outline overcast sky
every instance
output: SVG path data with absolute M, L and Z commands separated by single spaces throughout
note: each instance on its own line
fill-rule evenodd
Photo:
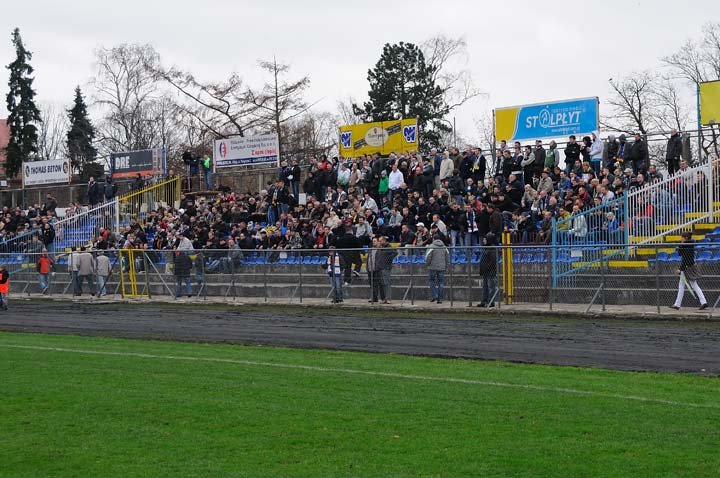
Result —
M 478 87 L 488 95 L 487 99 L 474 101 L 456 111 L 459 132 L 468 137 L 476 137 L 473 118 L 494 107 L 598 95 L 602 103 L 608 92 L 607 79 L 635 70 L 659 68 L 659 58 L 676 50 L 688 37 L 698 38 L 703 22 L 720 20 L 720 2 L 716 0 L 670 1 L 561 1 L 557 0 L 449 1 L 346 2 L 304 0 L 227 1 L 127 0 L 120 2 L 77 0 L 70 2 L 32 0 L 23 2 L 5 2 L 0 19 L 0 60 L 4 66 L 14 59 L 9 34 L 18 25 L 27 47 L 32 51 L 38 102 L 69 104 L 75 85 L 86 86 L 93 74 L 93 50 L 101 45 L 110 46 L 125 42 L 151 43 L 166 64 L 186 68 L 202 79 L 221 79 L 235 71 L 251 83 L 261 84 L 256 60 L 273 56 L 292 65 L 294 75 L 310 74 L 312 84 L 306 97 L 310 101 L 321 100 L 315 108 L 334 111 L 337 100 L 350 95 L 362 100 L 367 94 L 367 70 L 377 62 L 384 43 L 404 41 L 418 43 L 440 33 L 468 40 L 468 66 Z M 6 115 L 7 70 L 2 70 L 0 88 L 2 96 L 1 117 Z

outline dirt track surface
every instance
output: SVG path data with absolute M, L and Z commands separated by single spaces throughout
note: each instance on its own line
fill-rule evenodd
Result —
M 661 320 L 562 319 L 544 318 L 463 317 L 456 314 L 402 313 L 347 310 L 322 310 L 291 307 L 252 308 L 212 306 L 156 304 L 101 304 L 15 301 L 10 311 L 0 312 L 0 330 L 9 331 L 204 342 L 275 345 L 279 346 L 503 360 L 519 362 L 630 370 L 688 372 L 720 375 L 720 322 L 688 322 Z

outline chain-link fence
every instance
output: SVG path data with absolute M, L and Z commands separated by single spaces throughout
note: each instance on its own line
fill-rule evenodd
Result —
M 307 250 L 291 249 L 246 250 L 234 249 L 188 251 L 161 250 L 79 251 L 46 255 L 30 253 L 0 255 L 0 263 L 10 272 L 11 294 L 73 295 L 93 293 L 107 298 L 158 297 L 208 298 L 299 303 L 305 301 L 386 302 L 398 305 L 422 305 L 440 302 L 449 306 L 522 307 L 538 310 L 598 311 L 613 307 L 620 312 L 659 312 L 670 306 L 698 307 L 705 301 L 713 314 L 720 298 L 720 243 L 700 242 L 690 246 L 677 244 L 592 246 L 498 245 L 454 248 L 436 244 L 428 247 L 383 247 L 352 250 L 318 249 Z M 677 303 L 678 287 L 684 288 L 684 301 Z M 705 241 L 714 239 L 711 232 Z

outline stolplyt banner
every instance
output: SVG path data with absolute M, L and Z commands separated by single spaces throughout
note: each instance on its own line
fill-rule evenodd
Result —
M 597 97 L 552 102 L 502 108 L 495 109 L 495 136 L 498 140 L 517 141 L 547 138 L 558 138 L 573 135 L 579 136 L 598 130 L 599 102 Z

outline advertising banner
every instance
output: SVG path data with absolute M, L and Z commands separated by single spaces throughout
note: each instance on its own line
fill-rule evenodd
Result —
M 150 176 L 162 173 L 163 169 L 163 148 L 157 148 L 153 149 L 110 153 L 110 166 L 113 179 L 125 178 L 132 177 L 139 173 L 143 176 Z
M 215 141 L 213 156 L 213 162 L 215 170 L 230 167 L 263 164 L 279 165 L 279 140 L 277 134 L 270 134 L 251 137 L 234 137 Z
M 346 158 L 356 157 L 360 155 L 378 153 L 385 156 L 392 152 L 399 153 L 404 151 L 413 152 L 418 151 L 418 130 L 416 118 L 339 126 L 339 155 Z
M 581 136 L 598 130 L 599 102 L 597 97 L 586 98 L 495 109 L 495 136 L 497 140 L 516 141 L 565 137 L 571 135 Z
M 58 160 L 35 161 L 29 162 L 23 162 L 23 187 L 61 183 L 69 183 L 71 178 L 70 159 L 60 159 Z
M 702 125 L 720 124 L 720 80 L 700 83 L 699 87 L 700 103 L 700 119 Z

